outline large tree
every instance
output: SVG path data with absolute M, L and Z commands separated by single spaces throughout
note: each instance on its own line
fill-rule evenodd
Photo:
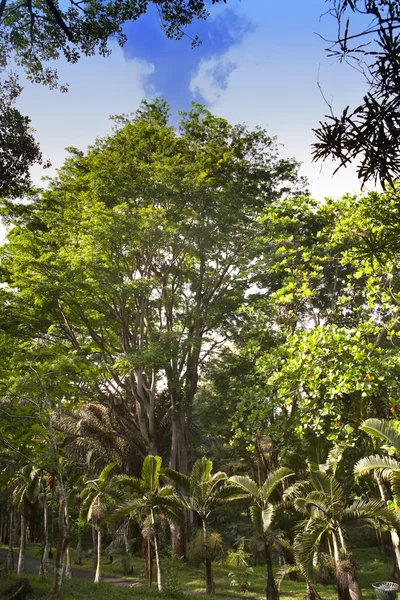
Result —
M 131 122 L 124 121 L 112 136 L 97 141 L 87 155 L 75 152 L 48 188 L 27 206 L 14 206 L 14 225 L 3 259 L 7 282 L 15 297 L 46 317 L 31 337 L 52 364 L 54 353 L 64 356 L 66 382 L 78 376 L 73 401 L 96 399 L 109 409 L 116 432 L 134 442 L 139 452 L 156 454 L 156 412 L 160 389 L 166 388 L 171 422 L 170 467 L 187 473 L 192 406 L 202 364 L 229 338 L 237 309 L 244 303 L 249 282 L 248 268 L 258 250 L 253 243 L 259 233 L 260 217 L 265 207 L 297 184 L 296 163 L 277 159 L 274 143 L 261 128 L 251 131 L 243 125 L 233 126 L 197 105 L 182 117 L 179 133 L 168 124 L 168 107 L 161 101 L 143 105 Z

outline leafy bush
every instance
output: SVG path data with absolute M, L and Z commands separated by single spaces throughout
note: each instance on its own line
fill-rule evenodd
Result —
M 181 594 L 182 582 L 181 573 L 184 567 L 183 563 L 178 559 L 174 557 L 164 559 L 163 568 L 164 566 L 164 591 L 167 596 L 176 597 Z
M 236 550 L 229 550 L 226 557 L 224 561 L 228 566 L 233 566 L 238 567 L 240 566 L 245 567 L 249 566 L 249 561 L 251 558 L 251 554 L 245 550 L 245 538 L 240 538 L 237 543 L 237 547 Z
M 250 576 L 253 572 L 253 567 L 248 567 L 234 572 L 233 571 L 228 574 L 231 580 L 230 585 L 239 588 L 242 593 L 246 593 L 250 590 L 251 586 Z

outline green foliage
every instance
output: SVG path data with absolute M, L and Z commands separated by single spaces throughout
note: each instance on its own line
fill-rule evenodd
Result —
M 234 571 L 229 572 L 228 576 L 230 577 L 231 581 L 231 586 L 240 588 L 239 589 L 242 593 L 246 593 L 250 591 L 251 587 L 251 577 L 255 570 L 251 567 L 247 567 L 242 569 Z

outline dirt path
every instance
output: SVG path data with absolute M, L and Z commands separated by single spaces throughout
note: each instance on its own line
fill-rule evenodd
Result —
M 25 571 L 28 575 L 29 573 L 38 574 L 40 565 L 40 559 L 28 556 L 25 557 Z M 102 582 L 120 585 L 131 585 L 136 582 L 122 577 L 103 577 Z M 81 578 L 94 580 L 94 572 L 76 569 L 72 569 L 73 578 Z M 6 564 L 7 554 L 7 550 L 3 548 L 0 548 L 0 563 Z M 18 552 L 14 551 L 14 564 L 17 565 L 18 559 Z M 53 568 L 51 564 L 50 568 L 51 572 Z

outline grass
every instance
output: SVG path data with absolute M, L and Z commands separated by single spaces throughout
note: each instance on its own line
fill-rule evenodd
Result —
M 165 594 L 160 595 L 155 588 L 149 589 L 146 585 L 144 574 L 144 561 L 139 557 L 133 557 L 132 586 L 119 586 L 105 583 L 94 585 L 90 580 L 78 579 L 64 581 L 61 599 L 108 600 L 121 600 L 128 597 L 140 600 L 152 600 L 172 597 Z M 380 553 L 377 548 L 360 548 L 353 551 L 359 568 L 359 581 L 365 600 L 375 600 L 375 594 L 372 588 L 372 582 L 390 580 L 394 559 Z M 249 594 L 244 594 L 230 585 L 229 572 L 237 569 L 221 564 L 214 564 L 214 574 L 216 594 L 218 598 L 263 598 L 266 583 L 264 566 L 255 567 L 254 572 L 250 577 L 252 586 Z M 200 595 L 204 595 L 204 575 L 203 568 L 185 564 L 171 567 L 171 561 L 167 559 L 164 562 L 164 574 L 178 579 L 180 589 L 186 594 L 190 594 L 194 600 Z M 281 600 L 303 600 L 305 593 L 305 582 L 283 581 L 280 592 Z M 49 592 L 50 580 L 36 576 L 28 575 L 34 588 L 34 594 L 30 595 L 29 599 L 42 598 Z M 118 577 L 123 576 L 121 564 L 117 560 L 111 565 L 106 558 L 103 562 L 103 576 Z M 318 590 L 323 600 L 334 600 L 338 597 L 334 586 L 320 586 Z M 40 554 L 39 545 L 28 544 L 27 555 L 38 558 Z M 10 583 L 10 578 L 2 577 L 0 581 L 0 595 L 4 594 L 4 589 Z M 82 567 L 72 567 L 92 571 L 90 558 L 86 558 Z

